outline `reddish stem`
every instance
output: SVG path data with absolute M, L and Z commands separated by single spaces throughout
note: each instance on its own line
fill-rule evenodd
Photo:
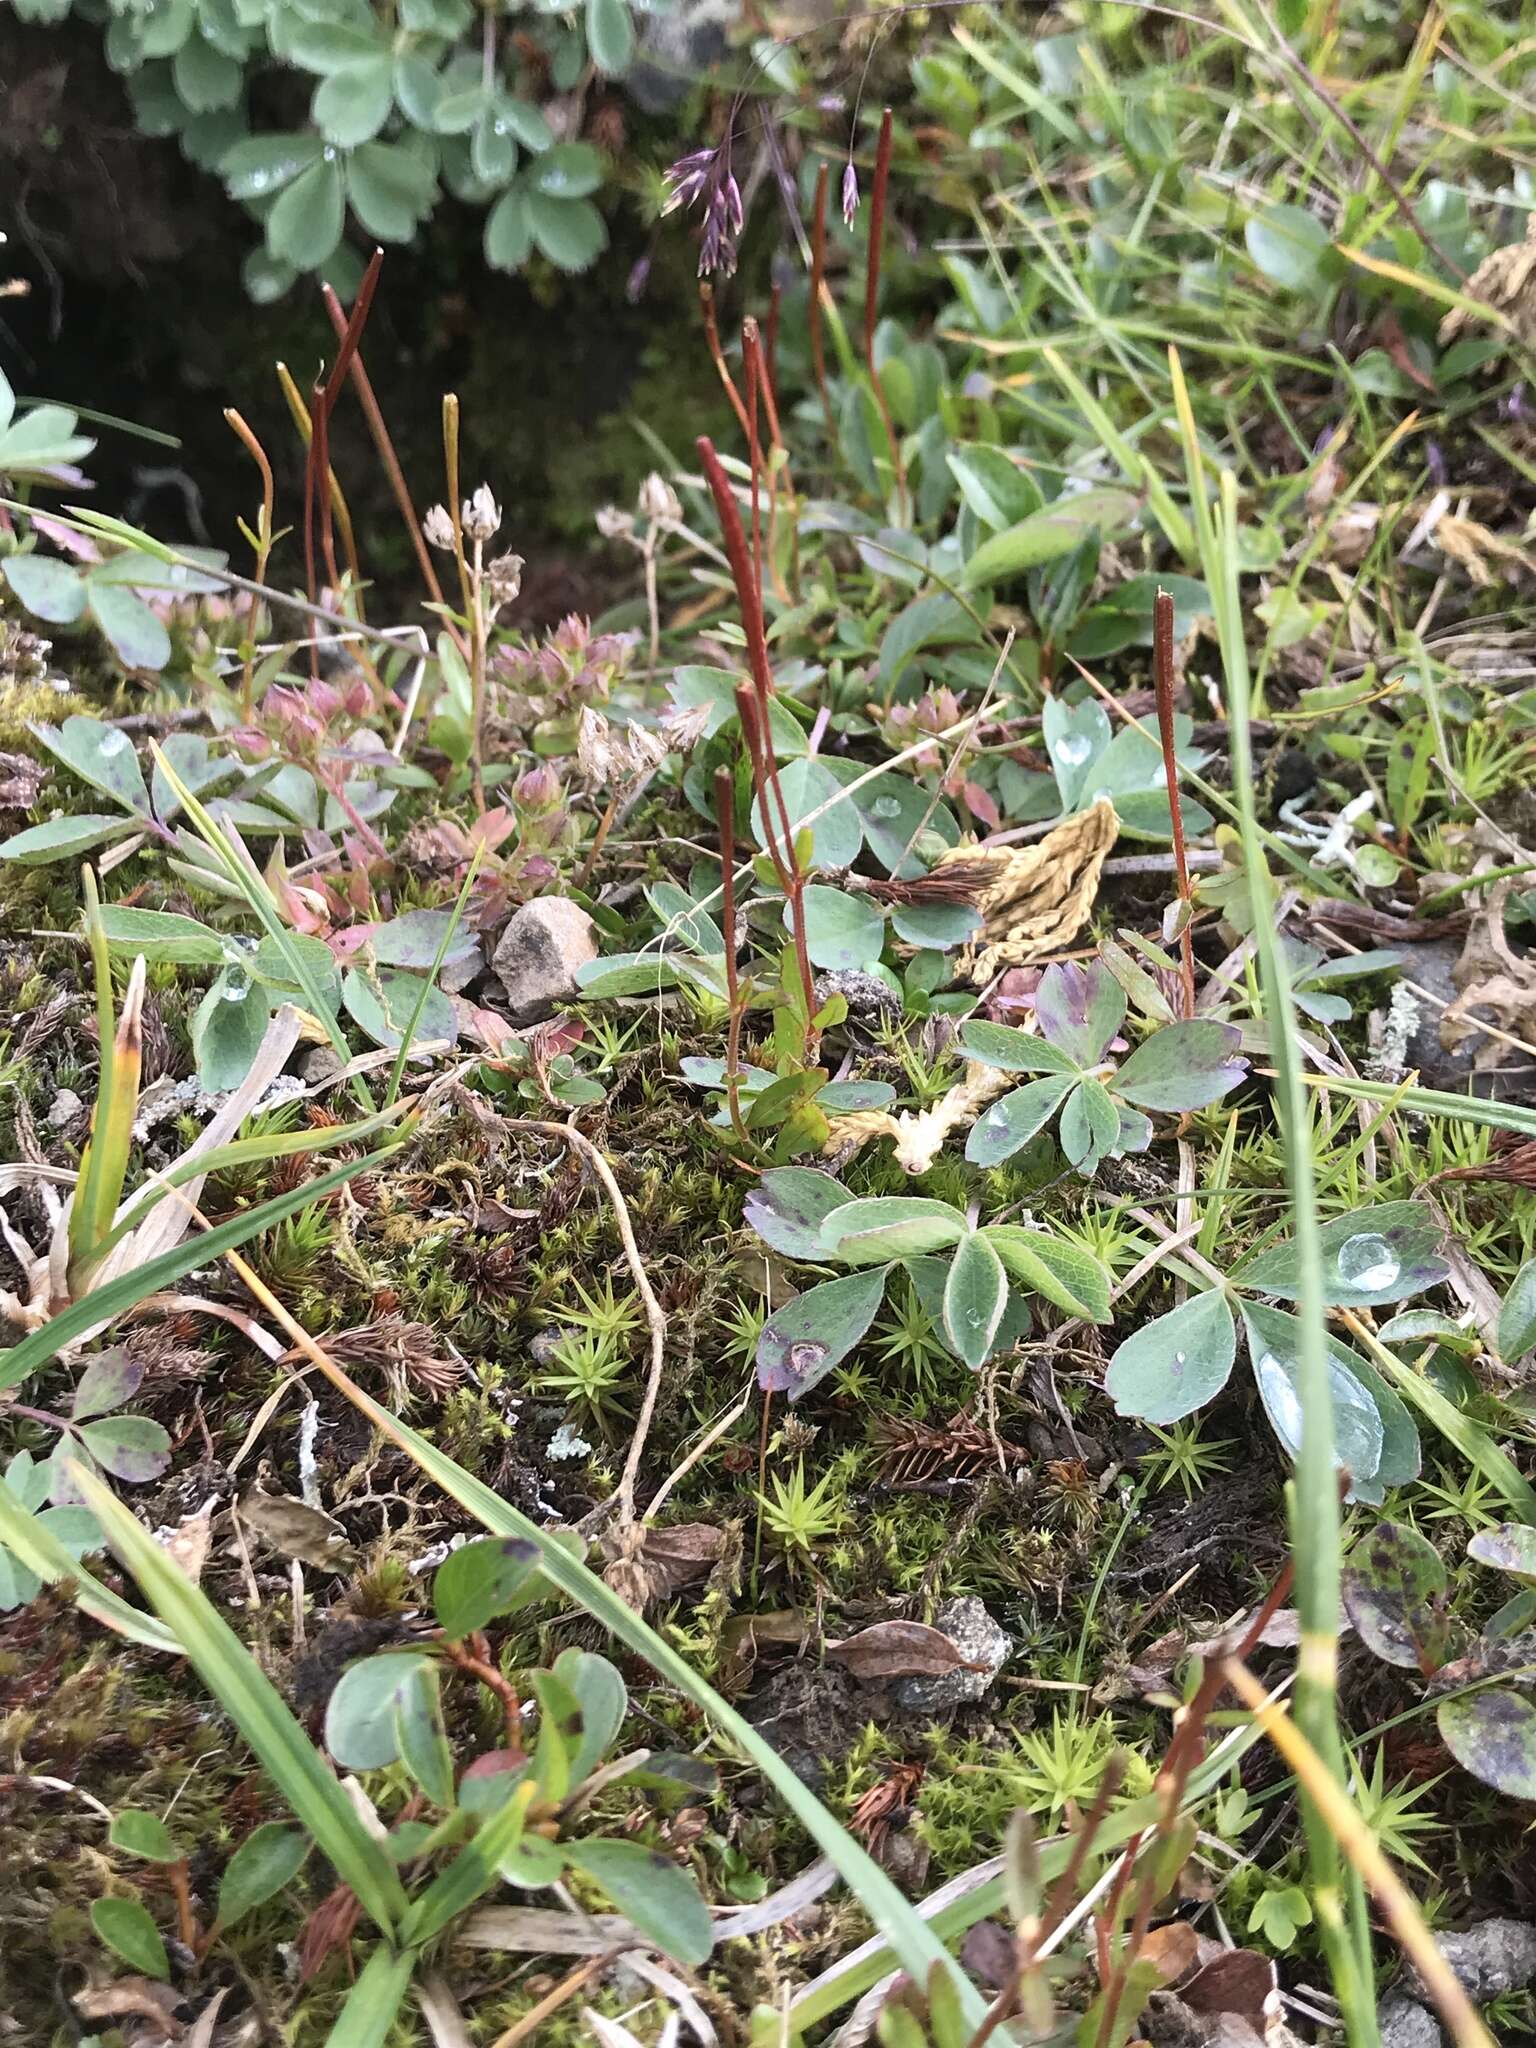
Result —
M 1154 682 L 1165 777 L 1170 809 L 1173 851 L 1179 895 L 1184 907 L 1180 944 L 1185 1017 L 1194 1016 L 1196 997 L 1191 923 L 1193 894 L 1188 866 L 1174 741 L 1175 634 L 1175 608 L 1172 596 L 1159 588 L 1154 599 Z
M 312 605 L 317 601 L 314 540 L 316 512 L 320 515 L 327 572 L 335 588 L 337 582 L 329 489 L 328 421 L 366 324 L 383 259 L 383 250 L 377 247 L 365 272 L 332 369 L 323 386 L 313 388 L 311 432 L 306 464 L 304 520 L 304 546 L 307 596 Z M 318 675 L 318 647 L 311 639 L 311 675 Z
M 746 409 L 724 357 L 716 320 L 712 287 L 706 280 L 699 283 L 699 294 L 707 344 L 718 375 L 731 403 L 744 434 L 749 433 Z
M 734 811 L 734 779 L 729 768 L 722 766 L 715 770 L 714 798 L 722 872 L 722 911 L 725 945 L 725 962 L 729 1011 L 726 1074 L 728 1108 L 733 1130 L 742 1146 L 750 1143 L 740 1109 L 739 1095 L 742 1006 L 740 998 L 736 941 Z
M 738 595 L 752 678 L 757 695 L 764 705 L 775 693 L 769 662 L 760 599 L 752 573 L 751 562 L 739 509 L 711 439 L 700 435 L 695 445 L 716 506 L 726 553 Z
M 825 288 L 826 231 L 825 222 L 830 167 L 823 161 L 818 170 L 811 224 L 811 250 L 812 254 L 807 322 L 809 346 L 815 379 L 825 415 L 829 437 L 836 441 L 836 425 L 827 381 L 822 326 L 822 298 Z
M 875 337 L 892 139 L 893 115 L 888 106 L 882 116 L 872 190 L 869 238 L 867 252 L 864 321 L 864 349 L 867 368 L 887 437 L 898 494 L 898 508 L 905 504 L 906 482 L 896 429 L 875 363 Z
M 755 588 L 760 592 L 762 587 L 762 535 L 760 506 L 761 450 L 758 429 L 758 407 L 761 382 L 761 350 L 756 320 L 749 317 L 743 322 L 742 335 L 743 370 L 746 387 L 747 435 L 751 487 L 752 564 Z

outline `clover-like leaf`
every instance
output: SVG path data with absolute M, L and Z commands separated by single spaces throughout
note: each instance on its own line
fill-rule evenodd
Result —
M 1449 1581 L 1444 1563 L 1428 1538 L 1407 1525 L 1382 1521 L 1352 1551 L 1342 1577 L 1342 1602 L 1353 1626 L 1372 1653 L 1392 1665 L 1432 1675 L 1444 1661 L 1449 1637 L 1444 1603 Z
M 1079 1075 L 1079 1064 L 1067 1053 L 1037 1033 L 1028 1033 L 1016 1027 L 969 1019 L 961 1028 L 961 1045 L 971 1060 L 1009 1072 Z
M 831 1175 L 814 1168 L 790 1166 L 767 1169 L 748 1193 L 744 1205 L 744 1220 L 775 1250 L 794 1259 L 815 1260 L 826 1256 L 821 1231 L 830 1214 L 851 1204 L 847 1189 Z M 725 1080 L 722 1066 L 719 1083 L 711 1079 L 710 1085 L 720 1085 Z M 704 1075 L 692 1074 L 690 1078 L 704 1079 Z
M 80 1431 L 81 1439 L 99 1464 L 112 1475 L 130 1483 L 148 1483 L 164 1472 L 170 1461 L 171 1441 L 164 1427 L 150 1418 L 131 1415 L 115 1415 L 86 1423 Z
M 1181 1112 L 1203 1107 L 1220 1099 L 1247 1076 L 1248 1062 L 1237 1053 L 1241 1035 L 1235 1026 L 1204 1019 L 1177 1021 L 1154 1032 L 1119 1066 L 1112 1085 L 1116 1096 L 1148 1110 Z
M 149 795 L 131 740 L 126 733 L 97 719 L 71 715 L 59 729 L 40 722 L 30 727 L 36 737 L 77 775 L 137 817 L 149 815 Z
M 1536 1801 L 1536 1704 L 1511 1688 L 1499 1687 L 1467 1693 L 1443 1700 L 1436 1710 L 1438 1730 L 1455 1759 L 1476 1778 L 1511 1797 Z
M 1106 1268 L 1092 1253 L 1051 1233 L 1013 1224 L 987 1225 L 983 1233 L 1002 1261 L 1012 1280 L 1072 1315 L 1100 1324 L 1108 1322 L 1110 1277 Z
M 802 899 L 808 955 L 815 966 L 831 970 L 860 970 L 879 959 L 885 935 L 885 921 L 870 899 L 821 884 L 805 888 Z
M 809 1288 L 773 1314 L 761 1333 L 757 1353 L 757 1379 L 764 1391 L 785 1392 L 792 1403 L 809 1391 L 861 1341 L 873 1321 L 883 1299 L 889 1266 L 881 1265 Z
M 1451 1270 L 1439 1251 L 1444 1231 L 1419 1203 L 1401 1201 L 1373 1205 L 1331 1220 L 1318 1233 L 1324 1304 L 1361 1307 L 1393 1303 L 1441 1283 Z M 1290 1240 L 1246 1261 L 1231 1276 L 1239 1286 L 1285 1298 L 1299 1298 L 1307 1283 L 1296 1245 Z
M 1008 1301 L 1008 1278 L 998 1252 L 983 1234 L 973 1230 L 961 1240 L 950 1266 L 943 1302 L 944 1329 L 955 1352 L 973 1370 L 979 1370 L 990 1354 Z
M 144 1375 L 144 1366 L 120 1347 L 114 1347 L 95 1356 L 88 1361 L 75 1390 L 70 1411 L 73 1421 L 83 1421 L 120 1407 L 136 1394 Z
M 1035 1015 L 1044 1038 L 1081 1068 L 1092 1068 L 1101 1062 L 1124 1022 L 1127 1006 L 1126 993 L 1101 961 L 1094 959 L 1084 963 L 1056 963 L 1045 970 L 1035 995 Z
M 1002 1097 L 974 1122 L 966 1140 L 965 1157 L 973 1164 L 985 1167 L 999 1164 L 1014 1155 L 1049 1123 L 1066 1096 L 1076 1085 L 1076 1075 L 1050 1074 L 1013 1091 Z
M 1303 1417 L 1300 1382 L 1304 1337 L 1297 1318 L 1259 1302 L 1241 1302 L 1254 1375 L 1265 1410 L 1281 1444 L 1293 1459 L 1300 1453 Z M 1378 1404 L 1353 1367 L 1352 1354 L 1330 1344 L 1327 1363 L 1332 1406 L 1335 1463 L 1355 1480 L 1370 1482 L 1378 1471 L 1384 1447 L 1384 1423 Z
M 880 1197 L 851 1201 L 827 1216 L 821 1228 L 822 1254 L 852 1265 L 868 1265 L 941 1250 L 958 1243 L 966 1233 L 966 1222 L 961 1212 L 949 1203 L 922 1197 Z
M 1086 1175 L 1092 1176 L 1103 1156 L 1116 1148 L 1121 1128 L 1120 1112 L 1102 1082 L 1088 1077 L 1080 1082 L 1068 1096 L 1062 1111 L 1059 1134 L 1062 1149 L 1068 1160 Z
M 1235 1358 L 1236 1328 L 1224 1291 L 1214 1289 L 1195 1295 L 1176 1308 L 1138 1329 L 1119 1346 L 1110 1362 L 1105 1384 L 1118 1412 L 1161 1426 L 1175 1422 L 1203 1407 L 1226 1386 Z

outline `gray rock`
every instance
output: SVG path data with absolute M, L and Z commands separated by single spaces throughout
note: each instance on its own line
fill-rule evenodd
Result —
M 506 926 L 493 957 L 492 970 L 503 989 L 514 1023 L 531 1023 L 548 1016 L 557 1003 L 574 999 L 578 992 L 576 969 L 598 956 L 592 918 L 575 903 L 558 897 L 542 897 L 520 906 Z
M 1481 2006 L 1506 1993 L 1524 1988 L 1536 1975 L 1536 1925 L 1507 1918 L 1491 1918 L 1467 1930 L 1436 1935 L 1436 1946 L 1474 2004 Z M 1408 1987 L 1419 1995 L 1427 1995 L 1415 1977 Z
M 63 1131 L 84 1113 L 85 1105 L 81 1097 L 72 1090 L 62 1089 L 46 1112 L 45 1122 L 54 1131 Z
M 1438 2022 L 1426 2008 L 1400 1993 L 1394 1993 L 1384 2000 L 1377 2013 L 1382 2048 L 1442 2048 L 1443 2038 Z
M 903 1710 L 924 1713 L 945 1711 L 984 1699 L 1013 1648 L 1013 1641 L 975 1596 L 965 1596 L 947 1602 L 935 1615 L 933 1625 L 954 1642 L 969 1664 L 981 1664 L 980 1670 L 958 1669 L 935 1676 L 911 1677 L 895 1681 L 890 1688 L 893 1702 Z
M 835 995 L 843 995 L 847 1001 L 850 1018 L 873 1022 L 885 1017 L 900 1018 L 902 1006 L 900 999 L 878 976 L 859 970 L 835 969 L 821 974 L 814 983 L 813 996 L 819 1007 Z
M 304 1082 L 311 1087 L 335 1082 L 343 1071 L 343 1062 L 335 1050 L 329 1045 L 312 1047 L 304 1053 L 299 1063 L 299 1071 Z

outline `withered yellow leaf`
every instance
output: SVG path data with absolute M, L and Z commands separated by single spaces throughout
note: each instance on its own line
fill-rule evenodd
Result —
M 1074 942 L 1092 914 L 1104 862 L 1118 836 L 1118 820 L 1111 801 L 1103 797 L 1089 809 L 1069 819 L 1031 846 L 994 848 L 956 847 L 935 863 L 935 874 L 952 865 L 987 866 L 994 873 L 976 899 L 984 924 L 959 957 L 957 974 L 981 988 L 1005 968 L 1023 965 L 1065 950 Z

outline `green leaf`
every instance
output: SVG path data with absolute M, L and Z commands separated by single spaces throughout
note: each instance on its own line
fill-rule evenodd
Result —
M 91 1525 L 87 1534 L 82 1525 L 82 1510 L 61 1507 L 33 1514 L 14 1489 L 17 1462 L 13 1459 L 0 1493 L 0 1561 L 7 1561 L 23 1583 L 11 1590 L 12 1605 L 25 1604 L 42 1584 L 67 1586 L 78 1607 L 118 1635 L 164 1653 L 178 1651 L 176 1640 L 161 1624 L 99 1584 L 77 1560 L 88 1552 L 105 1546 L 94 1516 L 84 1517 Z M 44 1498 L 52 1465 L 35 1467 Z
M 1119 1067 L 1112 1083 L 1114 1095 L 1151 1111 L 1183 1111 L 1203 1107 L 1222 1098 L 1247 1075 L 1247 1061 L 1237 1053 L 1242 1037 L 1237 1027 L 1209 1020 L 1176 1021 L 1152 1033 Z
M 234 1089 L 248 1072 L 268 1025 L 273 1007 L 268 993 L 257 982 L 245 982 L 241 972 L 228 968 L 217 977 L 199 1003 L 191 1021 L 191 1039 L 199 1081 L 210 1093 Z
M 1511 1797 L 1536 1801 L 1536 1704 L 1510 1688 L 1491 1688 L 1443 1700 L 1435 1712 L 1440 1735 L 1457 1761 L 1476 1778 Z
M 1080 1069 L 1070 1055 L 1038 1034 L 978 1020 L 967 1020 L 961 1028 L 961 1044 L 969 1058 L 1004 1071 L 1059 1074 L 1077 1077 Z
M 131 1415 L 115 1415 L 84 1424 L 79 1435 L 93 1457 L 108 1473 L 129 1483 L 148 1483 L 161 1475 L 170 1463 L 171 1439 L 163 1426 L 149 1417 Z
M 1065 1157 L 1086 1175 L 1091 1175 L 1104 1155 L 1115 1147 L 1120 1133 L 1120 1117 L 1112 1099 L 1101 1082 L 1090 1078 L 1082 1080 L 1068 1097 L 1061 1116 L 1059 1138 Z
M 353 212 L 369 234 L 387 243 L 408 241 L 432 207 L 436 196 L 436 180 L 430 165 L 411 150 L 392 144 L 369 141 L 352 151 L 347 164 L 347 194 Z
M 951 1262 L 943 1300 L 943 1320 L 946 1333 L 958 1356 L 974 1371 L 978 1371 L 991 1352 L 1008 1300 L 1008 1279 L 997 1251 L 984 1235 L 973 1230 L 962 1239 Z
M 908 663 L 922 649 L 938 644 L 971 643 L 976 639 L 976 624 L 963 606 L 948 593 L 931 593 L 913 598 L 891 622 L 882 638 L 877 679 L 886 687 L 894 687 Z M 879 791 L 884 781 L 913 790 L 916 786 L 898 774 L 866 787 Z M 918 813 L 919 820 L 930 799 L 922 793 Z
M 1260 1303 L 1243 1301 L 1241 1305 L 1256 1382 L 1269 1419 L 1283 1447 L 1293 1459 L 1299 1453 L 1302 1429 L 1302 1408 L 1299 1388 L 1302 1348 L 1302 1325 L 1289 1314 Z M 1334 1419 L 1334 1463 L 1353 1477 L 1369 1482 L 1377 1472 L 1384 1444 L 1383 1420 L 1368 1391 L 1336 1347 L 1329 1343 L 1328 1369 Z
M 524 192 L 515 187 L 503 193 L 486 218 L 483 236 L 483 251 L 487 264 L 494 270 L 516 271 L 526 263 L 532 251 L 532 231 Z
M 1330 1220 L 1319 1231 L 1319 1253 L 1323 1284 L 1321 1298 L 1325 1304 L 1356 1307 L 1393 1303 L 1442 1283 L 1451 1269 L 1438 1251 L 1444 1232 L 1429 1211 L 1411 1200 L 1373 1205 Z M 1231 1276 L 1237 1285 L 1288 1299 L 1299 1298 L 1305 1281 L 1293 1242 L 1287 1242 L 1241 1264 Z
M 369 55 L 360 61 L 332 71 L 319 84 L 310 107 L 313 120 L 328 142 L 342 148 L 351 148 L 371 140 L 382 127 L 393 105 L 394 65 L 391 53 Z
M 499 1881 L 502 1866 L 516 1853 L 536 1787 L 528 1778 L 483 1822 L 473 1838 L 412 1905 L 401 1932 L 414 1948 L 426 1943 Z
M 70 1406 L 70 1418 L 77 1422 L 110 1412 L 133 1397 L 143 1380 L 144 1366 L 120 1347 L 112 1347 L 89 1360 L 76 1387 Z
M 624 1915 L 664 1953 L 687 1967 L 699 1967 L 706 1961 L 714 1944 L 711 1917 L 691 1875 L 670 1858 L 635 1841 L 587 1840 L 562 1844 L 567 1865 L 589 1876 Z
M 597 1767 L 620 1732 L 627 1710 L 628 1698 L 624 1682 L 616 1667 L 604 1656 L 574 1647 L 562 1651 L 552 1667 L 555 1675 L 577 1701 L 582 1717 L 581 1735 L 570 1764 L 572 1786 L 580 1786 Z
M 1424 1535 L 1407 1525 L 1386 1521 L 1379 1523 L 1352 1552 L 1343 1574 L 1341 1590 L 1345 1612 L 1369 1650 L 1387 1663 L 1431 1676 L 1445 1660 L 1449 1634 L 1444 1605 L 1449 1576 L 1437 1551 Z
M 1269 280 L 1295 292 L 1315 293 L 1324 283 L 1324 263 L 1332 244 L 1322 223 L 1302 208 L 1290 204 L 1274 204 L 1247 220 L 1244 233 L 1247 249 L 1256 266 Z
M 171 641 L 165 625 L 133 590 L 108 580 L 93 577 L 89 583 L 90 614 L 105 634 L 120 662 L 126 669 L 159 672 L 171 657 Z
M 1080 965 L 1076 962 L 1055 963 L 1045 970 L 1035 994 L 1035 1016 L 1043 1038 L 1081 1069 L 1093 1068 L 1103 1060 L 1126 1019 L 1127 996 L 1102 961 L 1094 959 Z
M 420 977 L 400 971 L 384 970 L 371 975 L 355 967 L 343 975 L 342 1000 L 349 1014 L 375 1043 L 390 1050 L 398 1048 L 420 1002 L 424 985 Z M 440 988 L 429 988 L 413 1038 L 413 1046 L 443 1040 L 451 1047 L 458 1041 L 458 1019 L 452 1001 Z
M 971 1163 L 985 1167 L 997 1165 L 1015 1154 L 1048 1123 L 1069 1091 L 1076 1085 L 1076 1076 L 1052 1074 L 1005 1094 L 974 1122 L 966 1140 L 965 1156 Z
M 609 77 L 621 77 L 628 70 L 634 54 L 635 38 L 633 26 L 625 0 L 586 0 L 586 32 L 589 51 L 598 70 Z
M 139 1900 L 123 1897 L 110 1897 L 94 1901 L 90 1910 L 91 1923 L 99 1938 L 131 1967 L 143 1975 L 161 1981 L 169 1979 L 169 1962 L 163 1941 L 152 1917 Z
M 40 722 L 30 727 L 35 736 L 78 776 L 126 809 L 141 819 L 149 814 L 149 799 L 141 768 L 128 735 L 96 719 L 72 715 L 57 729 Z
M 891 918 L 892 928 L 904 943 L 927 950 L 945 951 L 962 944 L 981 927 L 982 919 L 979 912 L 963 904 L 930 903 L 893 906 Z
M 532 1545 L 514 1538 L 484 1538 L 465 1545 L 451 1553 L 438 1570 L 433 1586 L 433 1604 L 438 1623 L 452 1640 L 461 1640 L 508 1610 L 537 1568 L 537 1552 Z
M 395 1732 L 399 1755 L 413 1779 L 428 1799 L 447 1811 L 455 1806 L 453 1757 L 443 1719 L 439 1674 L 436 1664 L 424 1660 L 398 1688 L 395 1698 Z
M 396 1955 L 387 1944 L 381 1944 L 374 1949 L 345 1998 L 326 2038 L 325 2048 L 387 2048 L 388 2042 L 399 2039 L 395 2024 L 420 1959 L 412 1948 Z
M 317 269 L 331 257 L 341 239 L 343 222 L 344 182 L 341 161 L 326 153 L 295 177 L 282 192 L 266 221 L 267 252 L 275 259 L 303 272 Z
M 809 1391 L 863 1339 L 882 1303 L 889 1267 L 879 1266 L 809 1288 L 774 1313 L 760 1335 L 757 1353 L 758 1384 L 767 1391 L 785 1392 L 792 1403 Z
M 1521 1266 L 1510 1285 L 1499 1314 L 1497 1340 L 1500 1357 L 1508 1364 L 1517 1363 L 1536 1343 L 1536 1259 L 1531 1259 Z
M 1179 1420 L 1208 1403 L 1227 1385 L 1235 1357 L 1236 1329 L 1224 1291 L 1215 1289 L 1195 1296 L 1167 1314 L 1141 1326 L 1119 1346 L 1110 1363 L 1105 1384 L 1118 1412 L 1161 1426 Z
M 56 818 L 17 833 L 0 844 L 0 857 L 26 865 L 43 865 L 70 858 L 99 845 L 123 838 L 133 827 L 122 815 L 78 814 Z
M 602 181 L 602 160 L 597 150 L 588 143 L 560 143 L 548 149 L 529 167 L 527 178 L 534 192 L 565 200 L 585 198 L 598 189 Z
M 797 835 L 802 821 L 829 800 L 841 798 L 842 785 L 825 763 L 807 758 L 788 761 L 779 769 L 779 780 L 793 835 Z M 861 820 L 853 802 L 840 800 L 811 827 L 813 864 L 823 867 L 848 867 L 857 858 L 863 838 Z M 767 847 L 770 835 L 765 828 L 762 803 L 754 802 L 751 827 L 758 844 Z M 769 814 L 773 821 L 772 838 L 783 852 L 783 833 L 777 803 L 770 798 Z
M 1010 1224 L 987 1225 L 984 1234 L 1013 1280 L 1068 1313 L 1100 1325 L 1110 1321 L 1110 1275 L 1102 1262 L 1084 1248 L 1041 1230 Z
M 1016 526 L 1041 509 L 1042 499 L 1039 487 L 1027 469 L 1011 460 L 1003 450 L 985 442 L 954 445 L 945 456 L 964 501 L 982 524 L 994 532 Z
M 16 596 L 30 612 L 52 623 L 69 623 L 79 618 L 85 609 L 87 594 L 85 579 L 78 570 L 63 561 L 35 554 L 18 554 L 6 558 L 0 565 L 0 570 Z
M 310 1854 L 311 1843 L 306 1833 L 276 1821 L 259 1825 L 235 1851 L 226 1868 L 218 1896 L 218 1920 L 223 1927 L 230 1927 L 296 1878 Z
M 591 266 L 607 245 L 608 235 L 602 216 L 588 198 L 560 199 L 533 189 L 525 194 L 526 219 L 534 243 L 559 269 L 577 273 Z
M 913 1197 L 883 1197 L 850 1202 L 827 1217 L 822 1228 L 822 1252 L 847 1264 L 866 1265 L 942 1250 L 959 1243 L 968 1231 L 964 1217 L 953 1205 L 933 1199 Z
M 1072 553 L 1094 531 L 1113 537 L 1124 531 L 1138 510 L 1139 500 L 1127 491 L 1109 488 L 1093 488 L 1059 499 L 983 542 L 966 563 L 960 581 L 966 589 L 1002 581 Z
M 102 927 L 110 947 L 129 956 L 140 954 L 149 962 L 185 965 L 222 965 L 226 958 L 225 941 L 207 925 L 189 916 L 120 905 L 104 905 L 100 911 Z
M 831 1175 L 814 1168 L 787 1166 L 767 1169 L 745 1196 L 744 1219 L 768 1245 L 788 1257 L 813 1261 L 825 1255 L 821 1227 L 833 1212 L 850 1206 L 848 1190 Z
M 395 1712 L 401 1695 L 428 1660 L 419 1652 L 397 1652 L 368 1657 L 348 1667 L 331 1692 L 325 1716 L 325 1746 L 336 1762 L 351 1770 L 376 1770 L 395 1762 L 401 1752 Z
M 267 201 L 321 158 L 323 147 L 320 137 L 304 134 L 255 136 L 237 143 L 224 158 L 219 169 L 231 197 L 240 201 Z
M 885 935 L 885 920 L 867 897 L 852 895 L 831 887 L 813 884 L 804 890 L 802 900 L 804 910 L 807 951 L 812 962 L 822 969 L 860 971 L 879 959 Z
M 163 1821 L 156 1815 L 142 1810 L 128 1809 L 115 1814 L 109 1830 L 110 1845 L 141 1860 L 171 1865 L 182 1860 L 182 1852 L 175 1844 Z

